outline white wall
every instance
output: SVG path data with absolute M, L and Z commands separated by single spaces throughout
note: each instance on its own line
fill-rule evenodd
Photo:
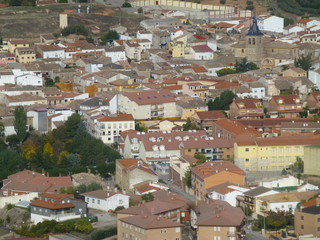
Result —
M 115 210 L 117 207 L 122 206 L 125 208 L 128 208 L 129 206 L 129 196 L 121 194 L 116 194 L 108 198 L 102 199 L 95 198 L 84 195 L 85 196 L 85 200 L 88 204 L 87 207 L 90 208 L 106 211 L 111 210 Z
M 57 50 L 53 51 L 44 51 L 43 54 L 43 59 L 52 58 L 65 58 L 65 51 L 63 50 Z
M 15 78 L 13 74 L 11 75 L 1 75 L 0 73 L 0 86 L 4 86 L 6 84 L 15 84 Z
M 112 62 L 112 63 L 124 60 L 126 60 L 126 58 L 125 51 L 118 51 L 112 52 L 106 51 L 105 54 L 106 57 L 110 57 Z
M 25 71 L 23 71 L 19 69 L 14 69 L 11 71 L 13 71 L 15 78 L 16 84 L 19 85 L 25 86 L 26 85 L 37 86 L 41 86 L 43 85 L 42 74 L 41 72 Z
M 320 75 L 317 71 L 309 70 L 308 73 L 308 79 L 314 83 L 319 90 L 320 88 Z
M 29 201 L 33 200 L 33 199 L 38 197 L 38 193 L 35 193 L 33 192 L 31 193 L 20 195 L 5 197 L 0 197 L 0 208 L 6 207 L 4 206 L 7 204 L 15 204 L 21 201 Z

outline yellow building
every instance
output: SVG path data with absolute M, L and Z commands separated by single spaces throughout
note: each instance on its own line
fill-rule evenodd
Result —
M 234 161 L 237 166 L 246 171 L 280 171 L 296 161 L 296 158 L 299 157 L 304 158 L 304 146 L 312 144 L 320 144 L 320 137 L 318 136 L 307 137 L 303 136 L 287 136 L 289 137 L 266 138 L 245 139 L 237 140 L 234 145 Z
M 15 53 L 16 58 L 17 62 L 22 63 L 28 63 L 36 61 L 36 56 L 34 48 L 27 47 L 25 48 L 16 48 Z
M 184 57 L 185 45 L 182 41 L 171 41 L 169 44 L 169 50 L 174 58 Z
M 11 40 L 9 41 L 8 42 L 8 49 L 10 53 L 14 53 L 16 48 L 22 48 L 29 47 L 30 45 L 28 41 L 24 40 Z
M 320 176 L 320 171 L 319 173 L 320 165 L 319 157 L 320 155 L 320 145 L 309 145 L 311 146 L 306 146 L 304 152 L 304 173 L 308 175 L 315 175 Z

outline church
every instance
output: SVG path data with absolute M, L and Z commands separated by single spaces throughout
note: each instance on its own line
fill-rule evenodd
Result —
M 249 30 L 247 34 L 244 39 L 239 41 L 239 43 L 233 46 L 234 52 L 236 58 L 247 58 L 248 61 L 256 63 L 260 68 L 269 69 L 277 66 L 281 63 L 298 58 L 298 45 L 286 43 L 287 42 L 276 41 L 269 36 L 266 35 L 261 32 L 258 26 L 256 17 L 254 16 Z

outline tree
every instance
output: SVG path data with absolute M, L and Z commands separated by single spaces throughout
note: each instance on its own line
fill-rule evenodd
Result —
M 148 132 L 148 128 L 144 123 L 140 122 L 136 122 L 135 125 L 135 130 L 142 132 Z
M 303 173 L 304 169 L 304 164 L 303 160 L 299 157 L 296 157 L 296 160 L 290 167 L 293 171 L 299 173 L 297 174 Z
M 0 122 L 0 138 L 2 138 L 6 135 L 4 135 L 5 129 L 3 122 Z
M 154 200 L 154 195 L 153 197 L 152 193 L 146 193 L 148 194 L 143 194 L 141 198 L 143 200 L 141 201 L 149 202 Z
M 14 115 L 15 120 L 14 121 L 14 128 L 18 137 L 20 143 L 22 143 L 25 139 L 27 135 L 27 116 L 23 106 L 19 106 L 15 108 Z
M 130 8 L 133 6 L 128 2 L 127 1 L 123 3 L 122 6 L 124 8 Z
M 71 115 L 65 123 L 66 131 L 68 137 L 71 138 L 75 136 L 76 136 L 77 130 L 79 129 L 81 122 L 81 118 L 79 114 L 74 113 L 74 114 Z
M 228 90 L 223 92 L 222 92 L 220 96 L 215 98 L 213 102 L 211 99 L 207 103 L 209 110 L 229 110 L 229 106 L 233 101 L 233 100 L 236 96 L 232 91 Z
M 252 62 L 248 62 L 247 59 L 248 58 L 244 58 L 239 61 L 238 60 L 236 61 L 235 68 L 237 73 L 247 72 L 247 71 L 259 69 L 257 65 L 256 64 Z
M 138 8 L 137 12 L 140 14 L 144 13 L 143 12 L 143 8 L 141 7 L 139 8 Z
M 79 232 L 88 233 L 92 231 L 93 229 L 93 228 L 90 222 L 86 219 L 81 219 L 79 220 L 78 220 L 76 224 L 76 228 Z
M 217 71 L 216 72 L 219 77 L 231 74 L 235 74 L 236 72 L 236 70 L 228 68 L 225 68 L 221 69 Z
M 105 43 L 109 42 L 113 40 L 117 40 L 120 39 L 120 35 L 114 30 L 112 30 L 108 31 L 101 39 L 101 43 L 103 44 L 107 44 Z
M 196 124 L 192 122 L 190 118 L 187 118 L 187 119 L 186 123 L 182 125 L 183 129 L 183 131 L 194 130 L 199 130 L 199 129 Z
M 194 154 L 194 158 L 198 159 L 197 163 L 195 164 L 198 165 L 206 162 L 207 158 L 206 157 L 203 153 L 198 152 Z
M 188 188 L 192 188 L 192 183 L 191 174 L 191 170 L 189 170 L 185 172 L 185 183 Z
M 296 68 L 297 67 L 301 68 L 306 71 L 312 70 L 313 69 L 312 67 L 312 63 L 311 54 L 310 54 L 306 56 L 303 55 L 299 58 L 294 60 L 294 64 Z
M 79 35 L 88 36 L 88 32 L 87 28 L 83 25 L 71 25 L 69 26 L 68 26 L 61 30 L 61 34 L 64 36 L 67 36 L 71 34 L 75 34 Z

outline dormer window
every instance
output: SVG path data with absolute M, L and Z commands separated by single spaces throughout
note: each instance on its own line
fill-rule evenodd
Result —
M 281 99 L 279 99 L 278 102 L 279 104 L 283 104 L 283 100 Z

